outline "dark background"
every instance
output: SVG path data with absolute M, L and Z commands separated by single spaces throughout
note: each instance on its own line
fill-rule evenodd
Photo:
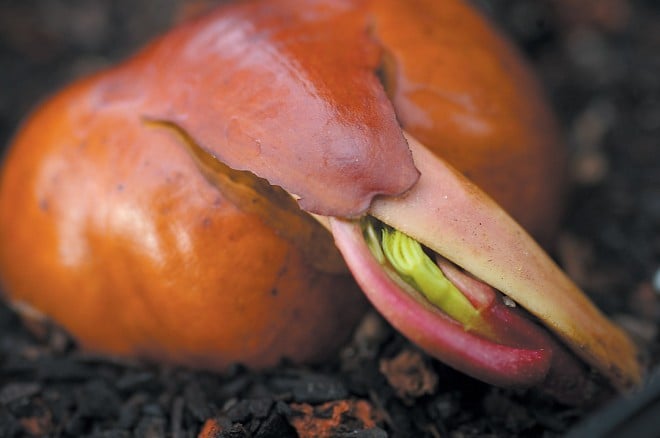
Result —
M 339 432 L 359 431 L 366 436 L 559 436 L 594 410 L 571 408 L 555 404 L 534 393 L 499 390 L 468 379 L 421 355 L 415 357 L 419 373 L 430 372 L 440 380 L 431 393 L 406 399 L 396 395 L 379 370 L 383 362 L 416 350 L 373 314 L 367 318 L 350 347 L 336 361 L 320 368 L 281 367 L 259 375 L 240 368 L 222 376 L 110 360 L 81 354 L 67 337 L 55 329 L 34 334 L 24 330 L 12 312 L 0 304 L 0 436 L 22 436 L 27 433 L 39 436 L 195 436 L 204 422 L 212 417 L 225 426 L 224 436 L 292 436 L 297 403 L 337 405 L 346 400 L 366 400 L 379 419 L 377 429 L 370 429 L 357 415 L 345 414 L 339 421 Z M 509 34 L 529 58 L 541 77 L 562 124 L 572 154 L 571 167 L 572 187 L 555 255 L 575 281 L 638 342 L 649 368 L 659 361 L 660 284 L 660 2 L 652 0 L 480 0 L 474 2 Z M 71 79 L 113 64 L 168 27 L 176 15 L 193 13 L 212 1 L 188 0 L 0 0 L 0 144 L 4 150 L 21 120 L 38 101 Z

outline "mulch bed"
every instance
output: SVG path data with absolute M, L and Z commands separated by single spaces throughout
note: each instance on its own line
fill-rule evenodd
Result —
M 254 372 L 238 366 L 223 375 L 94 356 L 76 349 L 74 341 L 55 327 L 36 327 L 28 331 L 11 310 L 0 304 L 0 437 L 37 436 L 68 437 L 294 437 L 298 436 L 403 437 L 562 436 L 598 409 L 563 406 L 533 391 L 508 391 L 485 385 L 454 371 L 424 355 L 372 312 L 366 316 L 351 342 L 336 359 L 321 366 L 299 367 L 286 364 L 264 372 Z M 568 272 L 602 309 L 627 330 L 639 344 L 650 370 L 660 360 L 660 232 L 660 4 L 652 0 L 585 0 L 578 2 L 567 0 L 481 0 L 476 2 L 516 40 L 541 75 L 560 117 L 573 154 L 573 183 L 556 255 Z M 43 95 L 76 76 L 109 65 L 166 27 L 183 1 L 24 0 L 0 2 L 0 144 L 6 145 L 20 120 Z M 198 1 L 188 1 L 187 8 L 194 8 Z

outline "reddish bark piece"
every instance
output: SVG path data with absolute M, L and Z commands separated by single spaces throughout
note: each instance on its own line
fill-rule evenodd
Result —
M 216 420 L 211 418 L 206 420 L 202 428 L 197 437 L 198 438 L 216 438 L 220 436 L 224 429 L 220 423 Z
M 386 378 L 388 382 L 394 389 L 399 398 L 408 404 L 412 404 L 415 399 L 425 395 L 434 393 L 438 384 L 438 379 L 437 375 L 421 354 L 417 351 L 405 349 L 394 357 L 386 359 L 381 359 L 379 366 L 380 371 Z
M 364 400 L 338 400 L 315 406 L 307 404 L 291 404 L 292 413 L 288 419 L 301 438 L 328 438 L 336 436 L 342 433 L 346 434 L 362 430 L 376 428 L 377 415 L 370 403 Z

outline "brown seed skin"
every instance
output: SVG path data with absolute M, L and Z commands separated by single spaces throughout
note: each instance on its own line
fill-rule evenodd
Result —
M 472 9 L 458 2 L 338 1 L 310 1 L 302 11 L 299 1 L 274 0 L 228 7 L 173 31 L 121 67 L 75 83 L 42 106 L 19 130 L 0 176 L 0 282 L 10 301 L 29 304 L 69 329 L 85 348 L 112 354 L 133 356 L 219 370 L 236 361 L 255 367 L 269 367 L 285 356 L 299 363 L 324 359 L 344 341 L 367 304 L 347 272 L 321 269 L 286 231 L 273 226 L 266 210 L 250 210 L 250 198 L 237 203 L 233 190 L 219 187 L 203 176 L 184 143 L 169 131 L 148 126 L 144 119 L 157 119 L 179 125 L 203 148 L 233 168 L 250 170 L 295 194 L 306 194 L 303 205 L 324 213 L 361 214 L 376 193 L 398 194 L 415 182 L 417 176 L 396 121 L 477 181 L 539 237 L 550 235 L 556 221 L 559 189 L 559 150 L 553 123 L 528 72 L 513 53 Z M 245 58 L 243 49 L 224 59 L 212 50 L 196 57 L 186 44 L 208 35 L 197 31 L 222 28 L 227 19 L 247 20 L 241 31 L 250 32 L 258 25 L 255 42 L 268 43 L 282 61 L 263 77 L 253 59 L 245 70 L 229 68 Z M 247 88 L 274 84 L 269 100 L 233 92 L 232 79 Z M 246 123 L 235 133 L 229 119 L 220 114 L 235 99 L 247 99 L 234 108 Z M 377 61 L 389 58 L 392 64 L 385 64 L 393 108 L 376 78 Z M 295 33 L 280 26 L 292 18 L 305 20 Z M 346 142 L 352 135 L 358 140 L 360 153 L 352 157 Z M 306 160 L 317 139 L 326 142 L 314 152 L 323 163 Z M 293 102 L 273 113 L 263 102 Z M 281 22 L 262 14 L 272 6 L 281 12 Z M 360 33 L 360 44 L 333 44 Z M 415 91 L 416 84 L 430 79 L 429 90 Z M 300 161 L 277 156 L 284 148 Z M 258 149 L 262 161 L 245 158 Z M 314 181 L 319 168 L 329 179 Z M 384 155 L 365 147 L 377 144 Z
M 408 0 L 373 1 L 376 23 L 374 33 L 386 49 L 385 66 L 387 87 L 402 127 L 418 140 L 461 171 L 491 196 L 541 243 L 550 247 L 561 215 L 566 163 L 566 151 L 557 124 L 537 81 L 529 67 L 514 47 L 492 29 L 489 23 L 463 1 Z

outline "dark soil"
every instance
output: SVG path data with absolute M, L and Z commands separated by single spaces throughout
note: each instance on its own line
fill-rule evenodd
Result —
M 332 436 L 383 437 L 561 436 L 598 409 L 562 406 L 533 391 L 505 391 L 477 382 L 427 358 L 374 314 L 368 314 L 352 341 L 335 360 L 321 367 L 295 367 L 286 364 L 260 374 L 238 367 L 223 375 L 113 360 L 81 353 L 67 336 L 56 328 L 27 331 L 10 309 L 0 304 L 0 437 L 28 436 L 79 437 L 196 437 L 203 428 L 207 437 L 294 437 L 306 430 L 310 437 L 331 429 Z M 481 0 L 476 3 L 512 36 L 536 67 L 557 110 L 571 148 L 573 183 L 556 257 L 581 287 L 639 343 L 649 370 L 659 363 L 660 275 L 660 1 L 629 0 Z M 22 117 L 40 98 L 73 78 L 112 64 L 167 27 L 184 0 L 136 1 L 0 0 L 0 145 L 6 145 Z M 187 1 L 189 11 L 202 1 Z

